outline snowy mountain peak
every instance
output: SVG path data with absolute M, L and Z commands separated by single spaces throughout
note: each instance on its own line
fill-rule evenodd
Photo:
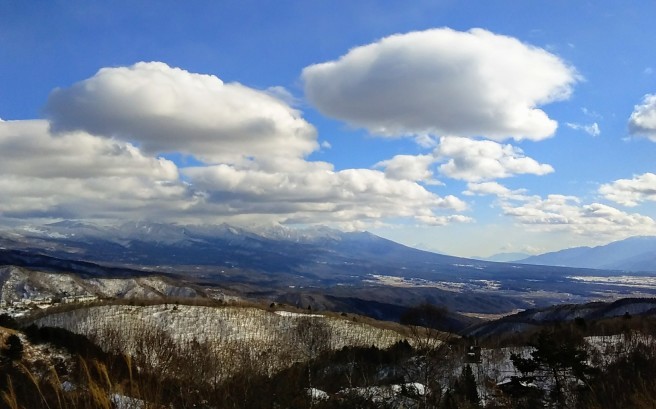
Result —
M 316 243 L 324 240 L 339 241 L 343 239 L 345 235 L 353 236 L 354 233 L 345 233 L 335 229 L 324 226 L 314 226 L 299 228 L 295 228 L 279 225 L 255 226 L 246 228 L 226 224 L 214 225 L 184 225 L 160 223 L 147 221 L 132 221 L 113 226 L 104 226 L 71 220 L 66 220 L 39 226 L 29 225 L 20 227 L 11 231 L 13 235 L 31 238 L 85 240 L 103 240 L 117 243 L 126 246 L 132 241 L 173 244 L 187 242 L 195 242 L 199 240 L 256 238 L 288 242 L 303 243 Z

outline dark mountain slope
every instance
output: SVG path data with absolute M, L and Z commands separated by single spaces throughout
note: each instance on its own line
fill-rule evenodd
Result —
M 567 304 L 535 309 L 531 309 L 496 320 L 476 325 L 464 330 L 461 334 L 481 338 L 499 337 L 538 328 L 544 325 L 560 323 L 581 319 L 587 321 L 626 316 L 656 316 L 656 298 L 628 298 L 610 302 L 596 302 L 581 304 Z
M 109 267 L 83 261 L 63 259 L 25 251 L 0 249 L 0 265 L 24 267 L 50 272 L 70 272 L 86 278 L 130 278 L 151 275 L 152 273 L 120 267 Z
M 603 246 L 591 247 L 578 247 L 526 258 L 520 261 L 521 263 L 571 267 L 633 271 L 656 271 L 656 237 L 634 237 L 614 242 Z

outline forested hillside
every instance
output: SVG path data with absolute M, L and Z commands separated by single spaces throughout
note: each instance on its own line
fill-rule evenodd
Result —
M 652 315 L 564 321 L 532 332 L 517 333 L 501 341 L 479 341 L 432 329 L 445 317 L 443 309 L 420 308 L 406 318 L 416 324 L 398 325 L 345 314 L 319 314 L 278 305 L 205 304 L 201 305 L 134 300 L 129 302 L 56 307 L 17 321 L 6 315 L 0 316 L 0 362 L 4 375 L 0 381 L 2 403 L 9 408 L 252 408 L 532 408 L 545 406 L 560 408 L 651 408 L 656 402 L 656 320 Z

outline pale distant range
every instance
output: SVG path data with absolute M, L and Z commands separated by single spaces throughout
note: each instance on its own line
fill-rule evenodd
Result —
M 268 300 L 304 308 L 356 313 L 387 320 L 397 320 L 408 307 L 429 303 L 446 307 L 451 311 L 453 329 L 466 327 L 480 319 L 556 304 L 608 301 L 626 297 L 656 297 L 656 237 L 637 237 L 595 248 L 578 248 L 526 258 L 518 262 L 504 263 L 462 258 L 428 252 L 401 245 L 366 232 L 343 232 L 323 227 L 292 229 L 279 226 L 250 230 L 227 225 L 213 226 L 186 226 L 139 222 L 127 223 L 117 227 L 107 227 L 70 221 L 40 226 L 22 226 L 0 232 L 0 265 L 13 266 L 0 271 L 3 298 L 31 296 L 121 296 L 132 293 L 153 297 L 164 291 L 167 295 Z M 65 289 L 52 281 L 53 273 L 74 275 Z M 109 286 L 107 279 L 131 280 Z

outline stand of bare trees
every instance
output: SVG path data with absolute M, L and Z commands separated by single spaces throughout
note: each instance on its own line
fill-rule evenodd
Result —
M 624 318 L 617 321 L 619 332 L 604 326 L 602 335 L 589 333 L 592 324 L 552 327 L 507 345 L 486 346 L 479 360 L 465 361 L 470 341 L 438 330 L 447 315 L 444 310 L 421 306 L 406 317 L 405 332 L 394 337 L 384 329 L 362 326 L 360 322 L 314 314 L 229 309 L 205 310 L 152 306 L 118 306 L 114 309 L 83 311 L 50 317 L 46 322 L 75 330 L 35 326 L 7 332 L 0 340 L 0 407 L 41 409 L 86 408 L 288 408 L 292 409 L 373 408 L 451 409 L 462 408 L 528 408 L 545 407 L 583 409 L 656 408 L 656 326 Z M 99 320 L 99 312 L 110 313 L 109 319 Z M 200 326 L 195 331 L 184 317 Z

